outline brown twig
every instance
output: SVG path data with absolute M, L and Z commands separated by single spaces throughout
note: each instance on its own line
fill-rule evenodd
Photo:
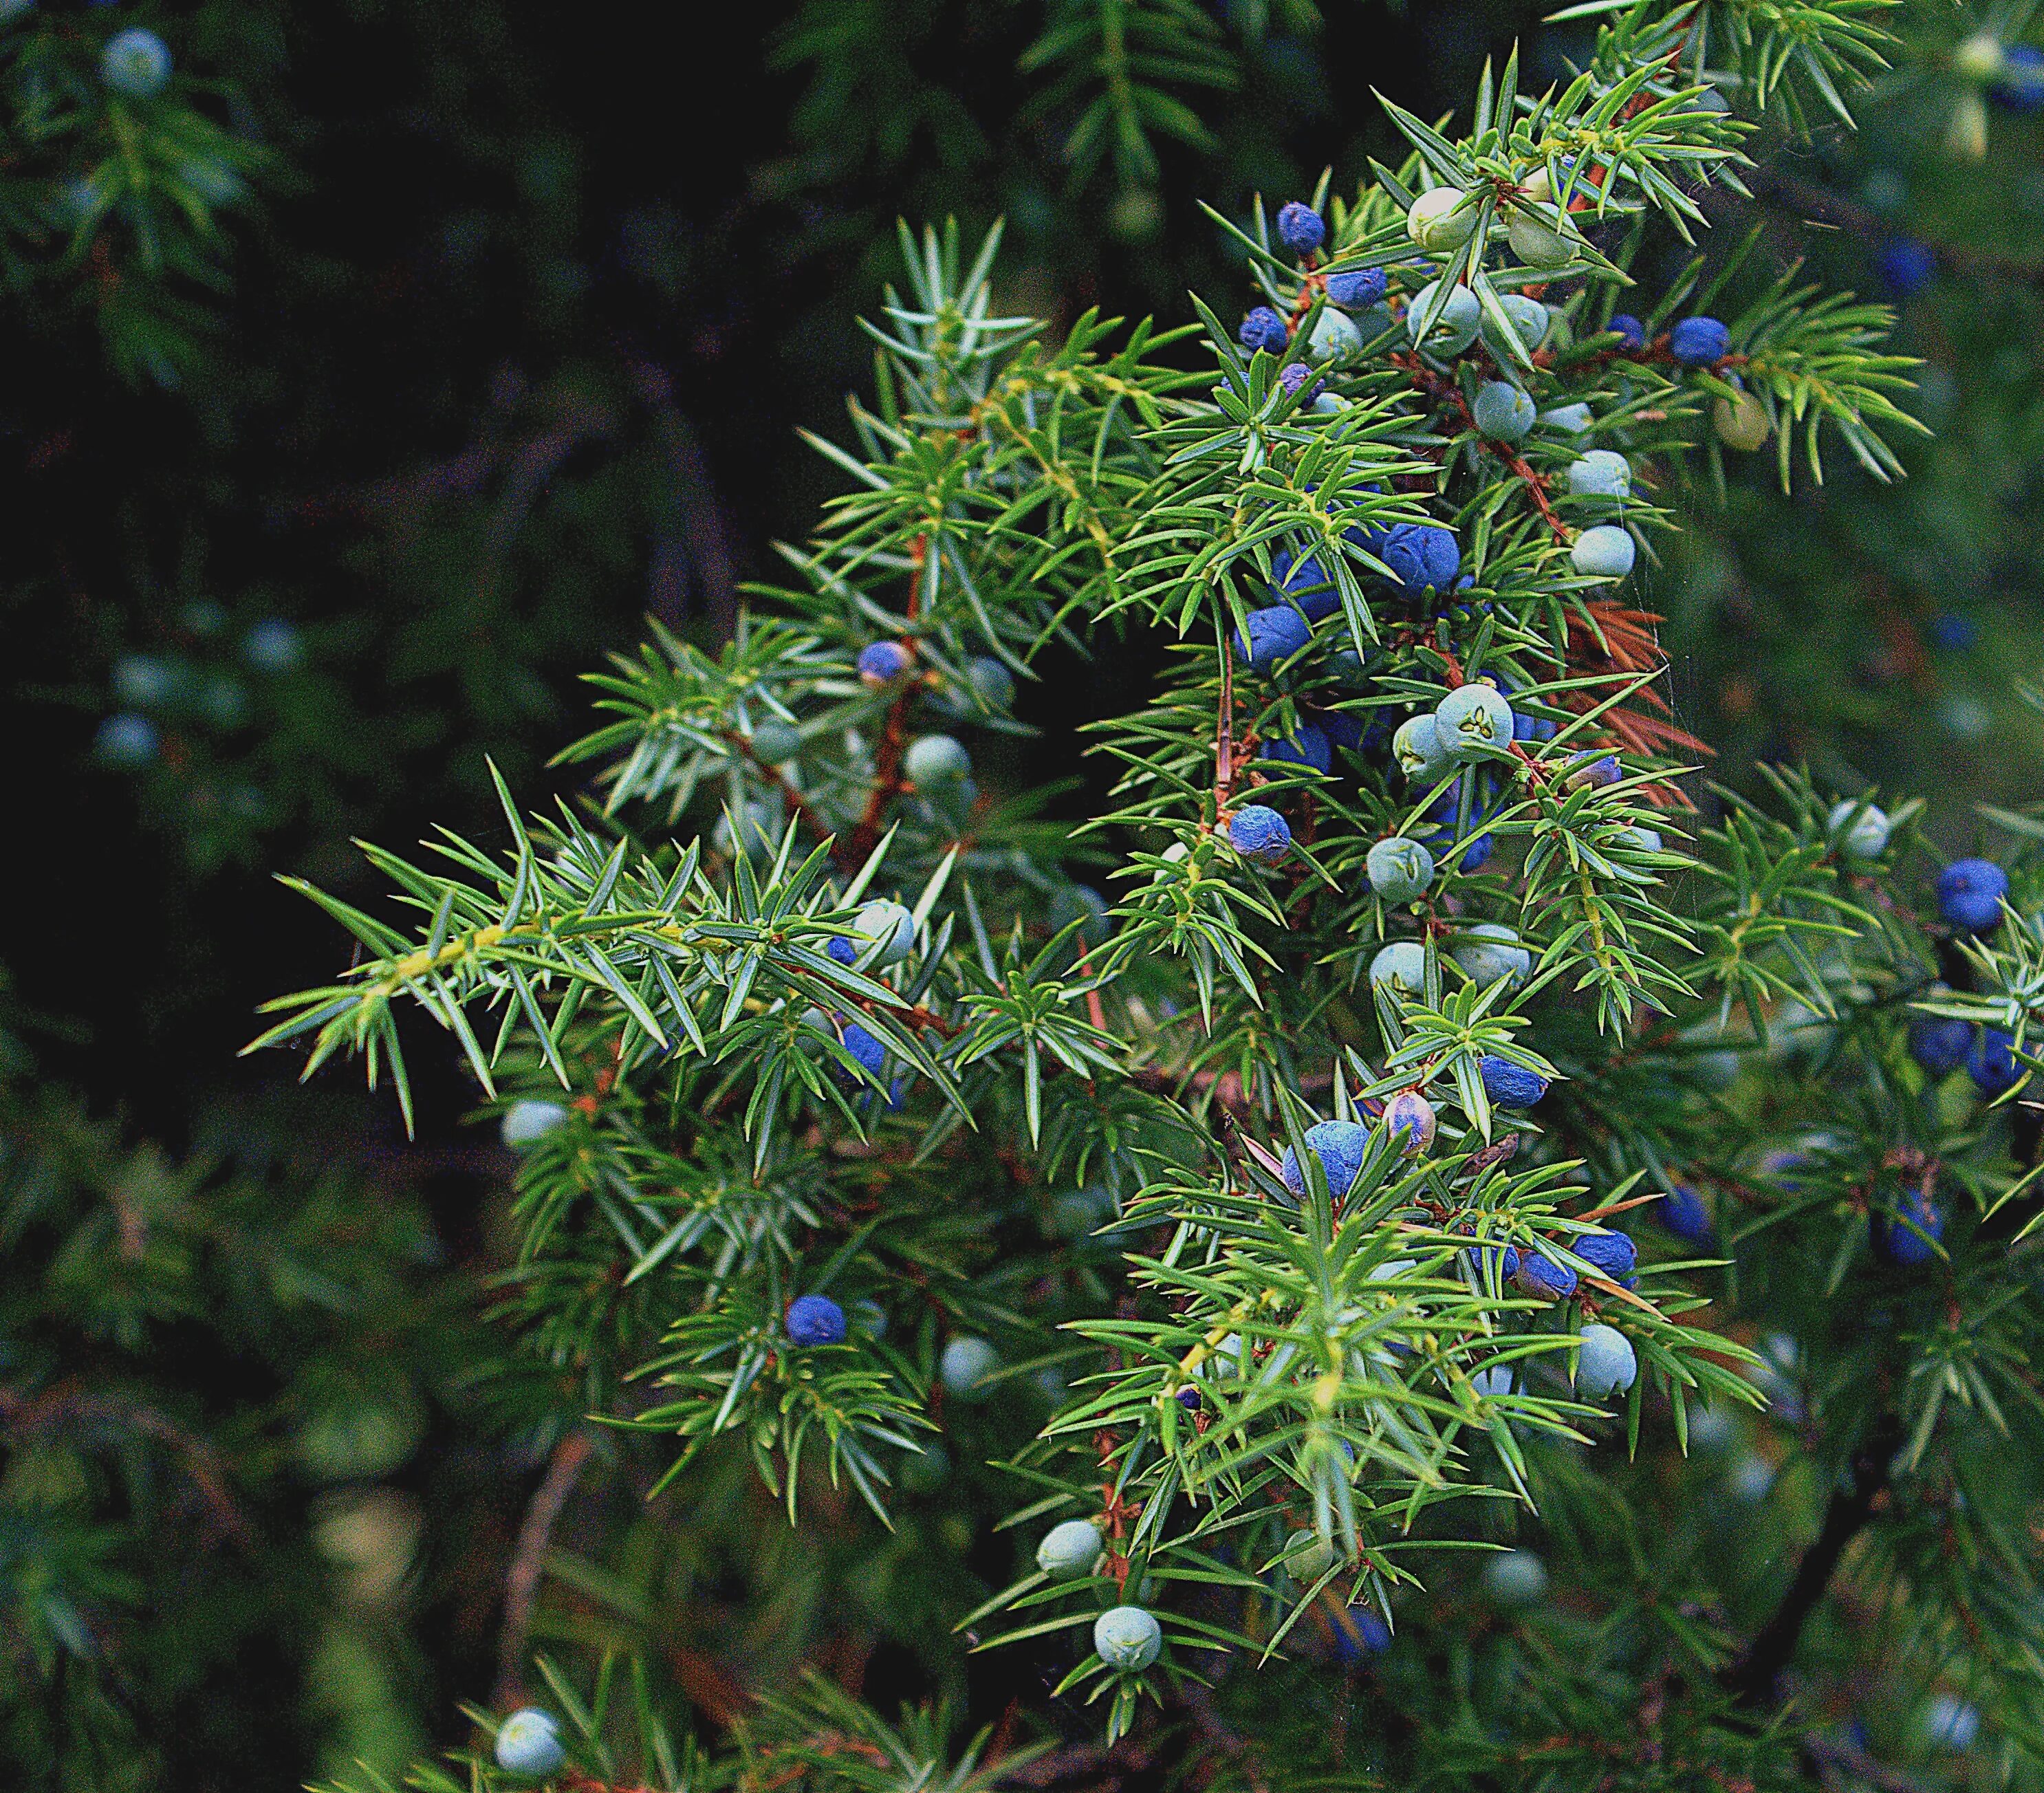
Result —
M 500 1636 L 498 1677 L 494 1699 L 500 1709 L 516 1706 L 523 1699 L 522 1660 L 546 1553 L 554 1528 L 592 1452 L 594 1442 L 586 1432 L 578 1430 L 566 1434 L 555 1447 L 544 1476 L 528 1508 L 506 1577 L 503 1623 Z

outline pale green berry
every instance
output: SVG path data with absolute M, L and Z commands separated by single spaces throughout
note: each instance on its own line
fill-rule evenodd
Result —
M 1631 472 L 1629 463 L 1623 455 L 1608 449 L 1593 449 L 1575 459 L 1566 470 L 1568 489 L 1573 496 L 1608 498 L 1623 501 L 1630 497 Z
M 1430 782 L 1447 770 L 1450 762 L 1448 752 L 1439 738 L 1434 715 L 1424 713 L 1407 719 L 1393 734 L 1392 752 L 1401 771 L 1409 778 L 1420 782 Z
M 1059 1523 L 1043 1536 L 1036 1551 L 1036 1565 L 1043 1573 L 1055 1580 L 1070 1579 L 1089 1574 L 1101 1554 L 1104 1542 L 1098 1526 L 1089 1520 L 1074 1518 Z
M 756 726 L 751 737 L 751 749 L 759 759 L 769 765 L 780 765 L 796 758 L 802 743 L 798 729 L 782 721 L 769 720 Z
M 1374 955 L 1368 973 L 1372 987 L 1412 996 L 1420 996 L 1425 989 L 1425 947 L 1416 942 L 1397 942 L 1386 944 Z
M 1409 301 L 1406 315 L 1408 335 L 1415 345 L 1442 357 L 1452 356 L 1467 348 L 1477 336 L 1483 309 L 1473 291 L 1459 283 L 1452 287 L 1423 342 L 1416 332 L 1432 308 L 1439 283 L 1435 282 L 1423 287 Z
M 1476 428 L 1486 437 L 1508 443 L 1516 443 L 1531 431 L 1535 419 L 1535 407 L 1531 397 L 1521 389 L 1505 382 L 1488 382 L 1480 386 L 1472 413 Z
M 1311 359 L 1336 367 L 1346 367 L 1361 357 L 1365 341 L 1355 323 L 1343 313 L 1330 307 L 1324 310 L 1308 338 L 1308 348 Z
M 1550 322 L 1547 309 L 1540 302 L 1519 294 L 1507 293 L 1497 295 L 1496 304 L 1511 324 L 1509 340 L 1486 310 L 1478 327 L 1481 340 L 1499 362 L 1513 361 L 1524 366 L 1545 341 Z
M 1515 930 L 1501 923 L 1477 923 L 1464 930 L 1451 949 L 1451 957 L 1478 988 L 1487 988 L 1503 979 L 1516 987 L 1525 981 L 1531 973 L 1531 956 Z
M 889 967 L 907 958 L 914 947 L 915 923 L 912 912 L 900 902 L 883 899 L 868 903 L 860 910 L 853 924 L 853 931 L 863 942 L 882 943 L 870 964 L 873 968 Z
M 1636 1377 L 1638 1366 L 1634 1347 L 1621 1332 L 1600 1322 L 1585 1326 L 1580 1337 L 1574 1383 L 1577 1394 L 1585 1400 L 1600 1401 L 1613 1392 L 1629 1390 Z
M 1108 1668 L 1120 1672 L 1138 1672 L 1154 1664 L 1161 1651 L 1161 1628 L 1153 1614 L 1140 1607 L 1124 1605 L 1109 1609 L 1097 1618 L 1093 1633 L 1095 1653 Z
M 1475 230 L 1480 205 L 1461 188 L 1445 186 L 1419 195 L 1407 213 L 1406 224 L 1408 236 L 1421 249 L 1431 254 L 1444 254 L 1466 242 Z
M 1447 694 L 1434 713 L 1435 741 L 1452 760 L 1464 761 L 1480 757 L 1481 748 L 1509 747 L 1514 737 L 1514 715 L 1508 704 L 1495 686 L 1478 680 L 1469 681 Z
M 1718 397 L 1712 406 L 1712 424 L 1717 436 L 1726 446 L 1740 452 L 1755 452 L 1765 443 L 1773 430 L 1766 408 L 1754 394 L 1741 390 L 1733 398 Z
M 935 734 L 920 737 L 911 743 L 903 758 L 903 769 L 910 781 L 920 789 L 946 785 L 968 775 L 972 766 L 966 749 L 954 737 L 947 734 Z
M 1877 859 L 1886 849 L 1892 828 L 1890 820 L 1881 808 L 1871 804 L 1862 805 L 1848 798 L 1833 806 L 1827 818 L 1827 831 L 1835 835 L 1846 830 L 1839 846 L 1846 856 L 1862 860 Z
M 1953 56 L 1954 69 L 1965 79 L 1983 84 L 1999 79 L 2006 68 L 2006 52 L 2003 44 L 1991 32 L 1981 32 L 1969 36 L 1957 46 Z
M 1436 869 L 1432 854 L 1420 842 L 1404 837 L 1394 837 L 1376 842 L 1369 850 L 1366 862 L 1366 877 L 1372 890 L 1385 901 L 1395 904 L 1417 900 L 1430 886 Z
M 990 1392 L 986 1384 L 1001 1365 L 1001 1358 L 994 1346 L 984 1338 L 962 1335 L 952 1337 L 945 1346 L 939 1361 L 939 1375 L 946 1389 L 954 1398 L 967 1401 L 982 1399 Z
M 1514 1549 L 1489 1557 L 1484 1572 L 1485 1588 L 1493 1599 L 1504 1607 L 1523 1607 L 1535 1604 L 1546 1595 L 1549 1576 L 1541 1560 L 1531 1552 Z
M 1554 269 L 1566 265 L 1575 258 L 1577 244 L 1574 236 L 1558 228 L 1529 209 L 1513 207 L 1507 220 L 1507 237 L 1513 254 L 1528 267 Z

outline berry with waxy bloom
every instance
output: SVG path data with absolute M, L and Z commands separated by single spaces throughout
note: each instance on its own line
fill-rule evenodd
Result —
M 1307 255 L 1320 249 L 1326 237 L 1325 220 L 1309 205 L 1293 200 L 1280 207 L 1276 222 L 1279 240 L 1296 255 Z
M 1097 1525 L 1089 1520 L 1074 1518 L 1063 1521 L 1047 1532 L 1040 1542 L 1035 1554 L 1039 1570 L 1055 1580 L 1068 1580 L 1090 1573 L 1104 1549 L 1102 1535 Z
M 829 1296 L 806 1293 L 790 1303 L 784 1316 L 786 1331 L 791 1343 L 805 1348 L 843 1343 L 847 1332 L 847 1318 L 842 1307 Z
M 1977 1089 L 1986 1096 L 1996 1098 L 2014 1087 L 2026 1073 L 2026 1069 L 2015 1056 L 2012 1035 L 2002 1029 L 1985 1027 L 1969 1043 L 1965 1055 L 1966 1071 Z
M 1620 525 L 1600 523 L 1582 531 L 1570 548 L 1570 562 L 1574 572 L 1584 577 L 1606 582 L 1623 579 L 1631 571 L 1636 559 L 1637 545 L 1630 532 Z
M 1932 1075 L 1942 1077 L 1965 1062 L 1973 1044 L 1973 1028 L 1970 1023 L 1957 1019 L 1926 1016 L 1911 1021 L 1908 1035 L 1908 1049 L 1916 1062 Z
M 1903 1190 L 1891 1211 L 1877 1210 L 1869 1215 L 1869 1236 L 1874 1254 L 1881 1261 L 1900 1269 L 1919 1269 L 1935 1259 L 1944 1225 L 1943 1215 L 1934 1200 L 1919 1188 Z
M 1231 639 L 1235 654 L 1252 670 L 1266 672 L 1301 651 L 1312 639 L 1311 623 L 1289 603 L 1252 610 L 1246 617 L 1246 631 L 1238 631 Z
M 1479 205 L 1462 189 L 1444 186 L 1418 195 L 1407 213 L 1406 225 L 1408 236 L 1420 248 L 1433 254 L 1446 253 L 1466 242 L 1476 228 Z
M 1407 837 L 1393 837 L 1374 843 L 1366 858 L 1366 874 L 1372 891 L 1389 903 L 1402 903 L 1416 900 L 1429 888 L 1436 870 L 1433 856 L 1424 845 Z
M 1365 309 L 1383 301 L 1387 288 L 1387 277 L 1382 267 L 1374 267 L 1327 274 L 1325 278 L 1325 290 L 1329 302 L 1350 309 Z
M 2009 891 L 2008 875 L 1997 864 L 1983 858 L 1972 858 L 1955 861 L 1945 868 L 1937 881 L 1937 900 L 1941 916 L 1954 928 L 1972 933 L 1991 932 L 2001 923 L 2001 904 Z
M 1244 347 L 1254 352 L 1259 350 L 1274 354 L 1282 354 L 1289 342 L 1289 332 L 1285 320 L 1280 313 L 1270 306 L 1257 306 L 1247 313 L 1238 329 L 1238 339 Z
M 1308 1128 L 1303 1137 L 1307 1150 L 1320 1165 L 1331 1197 L 1338 1200 L 1346 1195 L 1354 1181 L 1370 1146 L 1370 1130 L 1355 1123 L 1329 1120 Z M 1281 1161 L 1280 1175 L 1287 1189 L 1297 1198 L 1304 1198 L 1305 1179 L 1294 1150 L 1288 1146 Z
M 1548 1080 L 1531 1069 L 1496 1054 L 1484 1054 L 1478 1058 L 1477 1069 L 1487 1097 L 1495 1108 L 1519 1109 L 1532 1107 L 1542 1099 L 1548 1087 Z
M 1432 1143 L 1437 1134 L 1438 1118 L 1431 1104 L 1416 1089 L 1397 1092 L 1385 1101 L 1383 1115 L 1384 1124 L 1404 1156 L 1416 1156 L 1425 1151 Z
M 1601 1401 L 1612 1392 L 1629 1390 L 1636 1378 L 1638 1365 L 1635 1350 L 1622 1333 L 1600 1322 L 1585 1326 L 1580 1337 L 1574 1380 L 1577 1394 L 1586 1400 Z
M 1693 367 L 1712 365 L 1723 359 L 1730 350 L 1729 329 L 1719 318 L 1701 314 L 1679 320 L 1670 332 L 1669 346 L 1671 356 L 1680 365 Z
M 549 1712 L 528 1707 L 511 1713 L 498 1731 L 494 1750 L 499 1766 L 507 1772 L 536 1780 L 555 1775 L 566 1761 L 566 1752 L 559 1737 L 558 1722 Z
M 857 669 L 863 681 L 872 689 L 884 686 L 905 674 L 912 661 L 908 648 L 898 641 L 878 641 L 867 645 L 858 655 Z
M 1251 804 L 1237 809 L 1227 824 L 1228 839 L 1236 851 L 1244 858 L 1260 864 L 1275 865 L 1286 856 L 1292 845 L 1292 833 L 1283 816 L 1266 805 Z
M 1608 321 L 1604 328 L 1619 336 L 1623 350 L 1636 354 L 1645 347 L 1646 339 L 1645 326 L 1642 320 L 1632 314 L 1615 313 Z
M 1093 1626 L 1093 1639 L 1096 1654 L 1108 1668 L 1122 1672 L 1135 1672 L 1147 1668 L 1156 1661 L 1162 1648 L 1161 1629 L 1156 1618 L 1146 1609 L 1135 1605 L 1121 1605 L 1101 1613 Z

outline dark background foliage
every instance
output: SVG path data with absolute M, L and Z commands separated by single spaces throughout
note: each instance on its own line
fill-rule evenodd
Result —
M 1002 281 L 1014 309 L 1181 316 L 1189 287 L 1234 304 L 1239 273 L 1200 199 L 1231 215 L 1397 152 L 1372 87 L 1430 117 L 1462 102 L 1484 59 L 1522 40 L 1535 86 L 1583 40 L 1532 5 L 1228 0 L 1201 50 L 1231 86 L 1188 90 L 1212 136 L 1066 154 L 1085 104 L 1032 49 L 1066 10 L 989 0 L 827 0 L 750 8 L 211 0 L 134 13 L 172 42 L 196 108 L 271 151 L 252 204 L 223 213 L 216 287 L 94 256 L 29 255 L 13 267 L 0 447 L 10 475 L 4 584 L 11 857 L 0 916 L 11 994 L 0 1339 L 10 1461 L 0 1549 L 0 1638 L 43 1691 L 10 1705 L 1 1747 L 52 1785 L 277 1787 L 354 1753 L 392 1760 L 490 1684 L 506 1557 L 550 1440 L 478 1374 L 503 1347 L 478 1322 L 499 1257 L 509 1155 L 461 1118 L 473 1097 L 447 1054 L 420 1053 L 421 1134 L 405 1146 L 391 1104 L 336 1077 L 294 1092 L 275 1059 L 236 1062 L 259 1000 L 328 972 L 332 930 L 272 878 L 299 872 L 349 897 L 371 887 L 351 842 L 489 826 L 492 761 L 528 800 L 581 780 L 546 765 L 586 715 L 577 677 L 656 619 L 710 641 L 813 517 L 826 481 L 797 428 L 828 430 L 870 363 L 855 320 L 892 266 L 896 218 L 1010 221 Z M 2039 755 L 2011 689 L 2038 664 L 2038 279 L 2031 246 L 2044 205 L 2035 125 L 1997 121 L 1995 157 L 1954 175 L 1936 94 L 1899 82 L 1854 139 L 1836 129 L 1756 183 L 1766 255 L 1868 290 L 1894 232 L 1940 245 L 1942 275 L 1905 308 L 1901 346 L 1929 361 L 1917 409 L 1940 430 L 1898 493 L 1845 469 L 1792 504 L 1751 478 L 1648 583 L 1667 613 L 1681 719 L 1741 765 L 1767 754 L 1926 791 L 1956 845 L 1971 801 L 2033 789 Z M 1024 697 L 1031 775 L 1088 777 L 1074 724 L 1133 701 L 1156 650 L 1139 639 L 1096 666 L 1064 669 Z M 677 1569 L 675 1607 L 739 1614 L 749 1565 Z M 147 765 L 107 764 L 105 719 L 144 711 L 159 731 Z M 3 29 L 105 36 L 107 10 L 56 5 Z M 17 143 L 8 179 L 60 185 L 63 155 Z M 901 1647 L 867 1691 L 919 1691 L 912 1649 Z

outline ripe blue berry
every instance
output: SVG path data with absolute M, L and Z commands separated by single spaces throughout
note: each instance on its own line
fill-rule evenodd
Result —
M 1368 975 L 1373 988 L 1386 989 L 1398 994 L 1416 996 L 1424 992 L 1425 950 L 1418 942 L 1401 941 L 1385 944 L 1372 958 Z
M 1583 531 L 1571 547 L 1570 558 L 1573 570 L 1585 578 L 1612 582 L 1623 578 L 1631 571 L 1636 558 L 1636 544 L 1630 532 L 1619 525 L 1596 524 Z
M 1517 1280 L 1529 1293 L 1550 1299 L 1562 1300 L 1573 1294 L 1578 1284 L 1577 1273 L 1536 1250 L 1529 1250 L 1520 1254 L 1517 1268 Z
M 1382 1119 L 1388 1132 L 1405 1156 L 1412 1157 L 1423 1153 L 1434 1142 L 1439 1119 L 1432 1106 L 1418 1090 L 1406 1090 L 1396 1093 L 1385 1101 Z
M 510 1714 L 498 1730 L 495 1741 L 495 1756 L 500 1767 L 508 1772 L 536 1780 L 555 1775 L 566 1761 L 566 1753 L 559 1737 L 557 1722 L 550 1714 L 536 1708 L 523 1708 Z
M 1452 586 L 1461 564 L 1458 544 L 1452 531 L 1435 524 L 1396 524 L 1388 532 L 1377 554 L 1406 596 L 1416 598 L 1431 591 L 1447 592 Z
M 1246 618 L 1246 632 L 1239 630 L 1233 638 L 1234 651 L 1252 670 L 1267 671 L 1302 651 L 1311 639 L 1311 626 L 1308 620 L 1288 603 L 1251 611 Z
M 1466 761 L 1480 758 L 1482 748 L 1506 747 L 1514 738 L 1513 710 L 1494 685 L 1474 679 L 1450 692 L 1435 711 L 1435 737 L 1453 761 Z
M 1387 288 L 1387 277 L 1384 268 L 1373 267 L 1327 275 L 1324 288 L 1330 303 L 1350 309 L 1362 309 L 1383 301 Z
M 1281 243 L 1295 255 L 1303 255 L 1318 250 L 1325 240 L 1326 228 L 1324 219 L 1311 205 L 1294 200 L 1281 205 L 1276 217 L 1277 232 Z
M 1965 1062 L 1974 1042 L 1972 1025 L 1960 1019 L 1923 1016 L 1911 1022 L 1908 1034 L 1908 1049 L 1916 1062 L 1933 1076 L 1942 1077 Z
M 1567 486 L 1571 495 L 1607 498 L 1623 502 L 1630 497 L 1631 474 L 1629 463 L 1623 455 L 1607 448 L 1589 451 L 1571 463 L 1566 470 Z
M 1476 338 L 1482 316 L 1481 303 L 1470 288 L 1458 284 L 1452 287 L 1424 341 L 1415 333 L 1432 305 L 1438 287 L 1438 282 L 1423 286 L 1408 301 L 1406 316 L 1408 335 L 1416 346 L 1442 357 L 1451 357 L 1466 350 Z
M 1258 751 L 1260 759 L 1304 766 L 1325 775 L 1331 768 L 1332 744 L 1324 731 L 1311 722 L 1301 722 L 1293 736 L 1265 741 Z
M 1994 1098 L 2012 1088 L 2025 1073 L 2025 1067 L 2015 1058 L 2012 1037 L 2002 1029 L 1983 1028 L 1977 1038 L 1969 1042 L 1965 1059 L 1969 1075 L 1982 1095 Z
M 1571 1253 L 1612 1280 L 1622 1281 L 1631 1276 L 1637 1262 L 1637 1246 L 1629 1235 L 1621 1231 L 1596 1231 L 1580 1234 L 1566 1242 Z
M 1996 863 L 1982 858 L 1970 858 L 1954 862 L 1940 873 L 1937 884 L 1937 900 L 1941 916 L 1954 928 L 1972 933 L 1990 932 L 2000 926 L 2002 902 L 2010 889 L 2007 874 Z
M 1155 1661 L 1161 1650 L 1161 1629 L 1156 1618 L 1143 1607 L 1123 1604 L 1101 1614 L 1095 1622 L 1092 1636 L 1095 1653 L 1108 1668 L 1120 1672 L 1139 1672 Z
M 1537 413 L 1532 399 L 1523 390 L 1505 381 L 1485 382 L 1479 389 L 1473 411 L 1474 425 L 1483 436 L 1500 441 L 1513 443 L 1523 439 L 1531 429 Z
M 555 1130 L 568 1119 L 568 1109 L 557 1102 L 527 1099 L 517 1101 L 505 1112 L 501 1123 L 501 1135 L 505 1144 L 514 1150 L 522 1150 Z
M 968 775 L 971 768 L 970 757 L 961 743 L 951 735 L 938 734 L 920 737 L 911 743 L 903 757 L 903 769 L 909 780 L 919 788 L 947 785 Z
M 1289 334 L 1285 319 L 1274 309 L 1268 306 L 1257 306 L 1247 313 L 1238 329 L 1238 338 L 1243 346 L 1253 352 L 1259 350 L 1274 354 L 1282 354 L 1289 342 Z
M 1578 1396 L 1589 1401 L 1601 1401 L 1613 1392 L 1630 1389 L 1636 1377 L 1638 1364 L 1633 1346 L 1623 1334 L 1608 1325 L 1593 1322 L 1581 1334 L 1574 1382 Z
M 1869 1217 L 1870 1242 L 1877 1259 L 1897 1268 L 1917 1269 L 1931 1261 L 1938 1256 L 1937 1243 L 1942 1238 L 1944 1217 L 1934 1202 L 1920 1189 L 1903 1190 L 1892 1212 L 1874 1211 Z
M 1376 842 L 1367 852 L 1365 873 L 1372 891 L 1385 901 L 1394 904 L 1413 901 L 1424 895 L 1433 880 L 1436 866 L 1432 855 L 1421 843 L 1405 837 L 1394 837 Z
M 1317 622 L 1334 613 L 1340 606 L 1339 593 L 1328 578 L 1317 556 L 1296 557 L 1290 549 L 1280 549 L 1273 557 L 1274 595 L 1297 609 L 1309 622 Z
M 1616 757 L 1608 754 L 1585 753 L 1573 761 L 1565 781 L 1570 789 L 1604 788 L 1619 782 L 1623 770 Z
M 791 1343 L 801 1347 L 832 1346 L 844 1342 L 848 1327 L 844 1311 L 836 1301 L 823 1295 L 809 1294 L 799 1296 L 789 1304 L 785 1315 L 786 1330 Z
M 1346 1196 L 1356 1178 L 1369 1147 L 1370 1130 L 1351 1122 L 1329 1121 L 1308 1127 L 1303 1137 L 1307 1148 L 1321 1166 L 1331 1197 L 1338 1200 Z M 1303 1199 L 1306 1184 L 1295 1153 L 1288 1146 L 1281 1161 L 1280 1177 L 1294 1197 Z
M 1492 1104 L 1500 1108 L 1516 1109 L 1532 1107 L 1542 1099 L 1548 1087 L 1548 1081 L 1533 1070 L 1493 1054 L 1480 1056 L 1477 1067 L 1486 1095 Z
M 1054 1526 L 1040 1542 L 1035 1554 L 1038 1569 L 1054 1580 L 1067 1580 L 1089 1574 L 1102 1553 L 1103 1538 L 1098 1526 L 1085 1519 L 1069 1519 Z
M 1531 955 L 1512 927 L 1500 923 L 1477 923 L 1463 931 L 1451 949 L 1451 957 L 1478 988 L 1486 988 L 1502 979 L 1516 986 L 1524 982 L 1531 973 Z
M 887 1049 L 883 1042 L 859 1023 L 842 1017 L 842 1042 L 847 1051 L 862 1068 L 877 1077 L 885 1063 Z
M 1673 360 L 1681 366 L 1694 367 L 1712 365 L 1723 359 L 1731 348 L 1728 328 L 1718 318 L 1700 314 L 1681 320 L 1674 324 L 1669 336 L 1669 352 Z
M 1604 328 L 1619 336 L 1623 348 L 1628 352 L 1636 353 L 1645 348 L 1646 338 L 1643 321 L 1633 314 L 1616 313 L 1608 321 Z
M 1315 370 L 1308 363 L 1301 362 L 1288 363 L 1280 371 L 1279 384 L 1287 394 L 1296 396 L 1315 378 Z M 1322 379 L 1316 384 L 1304 402 L 1310 404 L 1325 390 L 1325 382 Z
M 870 688 L 880 688 L 903 676 L 911 663 L 910 652 L 902 643 L 894 641 L 879 641 L 870 643 L 860 651 L 856 666 L 863 682 Z
M 1715 1231 L 1709 1210 L 1697 1192 L 1685 1185 L 1676 1185 L 1666 1192 L 1660 1203 L 1650 1211 L 1672 1235 L 1685 1242 L 1703 1247 L 1715 1242 Z
M 948 1340 L 939 1357 L 939 1376 L 947 1392 L 957 1399 L 970 1401 L 982 1398 L 989 1392 L 986 1381 L 1000 1366 L 1001 1358 L 994 1346 L 984 1338 L 960 1334 Z
M 1292 844 L 1292 833 L 1283 816 L 1266 805 L 1251 804 L 1239 808 L 1227 823 L 1228 842 L 1241 856 L 1259 864 L 1274 865 L 1287 856 Z
M 101 59 L 101 78 L 107 86 L 129 98 L 147 98 L 159 94 L 168 83 L 172 68 L 171 54 L 162 39 L 153 32 L 137 26 L 118 33 L 105 45 Z

